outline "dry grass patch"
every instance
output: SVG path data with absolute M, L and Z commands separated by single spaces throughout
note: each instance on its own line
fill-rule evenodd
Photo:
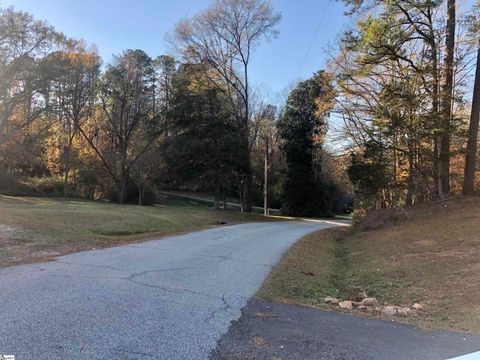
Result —
M 227 212 L 218 212 L 206 206 L 191 201 L 171 200 L 166 199 L 162 204 L 146 207 L 83 200 L 0 196 L 0 267 L 48 259 L 59 255 L 87 249 L 112 246 L 215 226 L 219 218 L 231 223 L 272 220 L 261 216 L 231 211 Z
M 480 304 L 477 299 L 480 293 L 480 198 L 474 197 L 454 200 L 444 203 L 372 214 L 354 229 L 337 229 L 319 232 L 305 238 L 295 245 L 276 268 L 261 290 L 260 296 L 267 298 L 289 298 L 305 303 L 325 307 L 321 299 L 326 296 L 333 296 L 343 299 L 354 299 L 361 294 L 377 297 L 384 304 L 407 306 L 417 302 L 425 304 L 427 309 L 417 317 L 406 320 L 431 328 L 455 329 L 463 331 L 480 332 Z

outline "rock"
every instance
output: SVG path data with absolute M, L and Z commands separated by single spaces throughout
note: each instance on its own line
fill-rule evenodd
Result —
M 407 317 L 411 315 L 412 311 L 410 308 L 400 308 L 396 310 L 397 314 L 397 315 L 405 317 Z
M 362 304 L 366 306 L 378 306 L 379 304 L 378 300 L 375 298 L 373 297 L 369 297 L 371 298 L 367 298 L 363 299 Z
M 353 304 L 354 308 L 356 308 L 360 306 L 363 306 L 363 302 L 352 301 L 352 306 Z
M 351 310 L 353 309 L 353 305 L 352 301 L 341 301 L 343 302 L 339 302 L 339 304 L 338 304 L 340 308 L 344 309 Z
M 381 315 L 388 316 L 394 316 L 397 312 L 397 310 L 392 306 L 384 306 L 381 311 Z
M 425 305 L 418 303 L 416 303 L 412 305 L 412 309 L 419 311 L 421 311 L 425 310 Z
M 367 311 L 372 308 L 370 308 L 364 305 L 360 305 L 356 308 L 357 310 L 358 311 L 363 312 L 367 312 Z
M 339 304 L 339 300 L 336 298 L 328 296 L 324 298 L 324 302 L 328 304 L 337 305 Z

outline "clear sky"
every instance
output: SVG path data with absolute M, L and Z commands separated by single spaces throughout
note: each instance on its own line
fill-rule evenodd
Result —
M 2 6 L 13 5 L 16 9 L 31 12 L 36 18 L 45 20 L 67 36 L 79 39 L 83 38 L 88 44 L 96 43 L 104 62 L 110 61 L 113 54 L 119 53 L 125 49 L 142 49 L 152 57 L 169 52 L 165 36 L 179 19 L 190 16 L 209 5 L 211 0 L 0 0 Z M 338 0 L 272 0 L 274 8 L 282 13 L 282 20 L 278 28 L 280 33 L 278 38 L 269 43 L 264 43 L 256 52 L 253 59 L 251 73 L 253 84 L 271 90 L 272 94 L 283 90 L 293 81 L 306 78 L 324 66 L 326 57 L 324 49 L 339 36 L 348 20 L 343 14 L 344 8 Z

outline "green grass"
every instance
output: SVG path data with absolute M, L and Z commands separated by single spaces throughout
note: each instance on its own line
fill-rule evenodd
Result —
M 262 216 L 231 211 L 225 212 L 217 211 L 193 201 L 179 200 L 168 200 L 155 206 L 116 205 L 112 203 L 70 199 L 19 197 L 0 196 L 0 267 L 26 262 L 36 261 L 40 259 L 80 250 L 117 245 L 215 226 L 219 218 L 231 223 L 272 220 Z
M 294 245 L 274 269 L 263 285 L 258 295 L 266 300 L 285 299 L 295 300 L 305 303 L 325 307 L 322 299 L 326 296 L 345 297 L 347 288 L 345 280 L 348 269 L 349 260 L 346 254 L 345 249 L 341 241 L 341 235 L 348 230 L 342 229 L 321 231 L 322 237 L 317 233 L 306 236 Z

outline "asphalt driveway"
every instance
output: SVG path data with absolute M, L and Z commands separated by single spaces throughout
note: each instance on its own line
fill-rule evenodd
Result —
M 207 359 L 222 335 L 227 332 L 231 321 L 239 318 L 244 307 L 281 256 L 297 239 L 312 231 L 343 224 L 342 222 L 284 222 L 245 224 L 208 230 L 137 244 L 78 253 L 61 257 L 52 262 L 11 267 L 0 269 L 0 354 L 14 354 L 17 360 L 38 359 Z
M 448 359 L 480 350 L 480 335 L 458 333 L 442 331 L 428 331 L 393 321 L 377 320 L 289 304 L 270 303 L 257 299 L 251 299 L 243 310 L 241 318 L 233 323 L 227 334 L 222 337 L 215 351 L 212 352 L 211 360 L 379 360 L 439 360 Z M 465 360 L 480 360 L 480 352 L 469 356 Z
M 34 359 L 183 359 L 187 360 L 218 359 L 280 359 L 284 360 L 301 359 L 440 359 L 480 350 L 480 336 L 448 333 L 432 333 L 395 323 L 378 321 L 284 304 L 269 304 L 252 298 L 271 268 L 297 239 L 315 230 L 344 224 L 343 222 L 324 221 L 320 222 L 288 222 L 245 224 L 208 230 L 125 246 L 83 252 L 61 257 L 55 261 L 0 269 L 0 354 L 14 354 L 17 360 Z

